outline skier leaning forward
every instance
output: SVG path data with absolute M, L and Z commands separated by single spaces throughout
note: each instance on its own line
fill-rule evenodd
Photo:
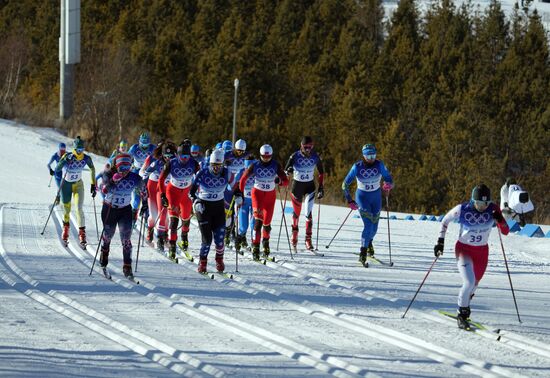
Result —
M 254 234 L 252 242 L 253 257 L 256 261 L 260 259 L 259 251 L 260 237 L 262 237 L 263 251 L 265 259 L 269 257 L 270 251 L 269 243 L 271 227 L 271 222 L 273 215 L 276 198 L 276 193 L 275 188 L 277 184 L 284 186 L 288 185 L 288 179 L 282 168 L 281 164 L 272 158 L 273 153 L 272 146 L 265 144 L 260 149 L 260 161 L 256 161 L 247 168 L 241 178 L 239 184 L 241 193 L 245 190 L 246 184 L 249 177 L 254 177 L 254 183 L 251 195 L 254 219 Z
M 95 169 L 91 157 L 84 153 L 84 141 L 78 136 L 74 141 L 74 147 L 73 151 L 64 155 L 55 168 L 55 173 L 59 174 L 61 171 L 63 178 L 61 182 L 60 193 L 64 209 L 62 239 L 65 244 L 68 243 L 70 223 L 71 200 L 74 193 L 77 204 L 77 210 L 76 215 L 79 228 L 79 240 L 81 247 L 86 248 L 86 242 L 85 221 L 83 209 L 84 195 L 84 190 L 82 178 L 82 172 L 85 166 L 89 167 L 91 174 L 91 187 L 90 191 L 93 199 L 96 195 L 95 174 Z
M 174 260 L 176 256 L 176 248 L 178 224 L 180 217 L 182 222 L 181 233 L 181 245 L 182 250 L 188 250 L 188 235 L 190 223 L 192 202 L 188 195 L 194 175 L 199 170 L 199 163 L 190 157 L 190 148 L 191 144 L 184 141 L 178 147 L 176 157 L 167 162 L 160 176 L 159 183 L 161 194 L 162 207 L 168 207 L 169 221 L 169 257 Z M 168 185 L 165 184 L 168 175 L 170 177 Z
M 118 225 L 123 252 L 123 272 L 126 277 L 133 276 L 131 265 L 132 261 L 131 257 L 132 251 L 131 235 L 133 230 L 132 223 L 133 219 L 131 201 L 132 194 L 137 188 L 141 192 L 142 198 L 146 198 L 146 194 L 141 176 L 131 170 L 132 164 L 132 157 L 127 153 L 123 153 L 116 156 L 113 160 L 112 168 L 104 173 L 102 180 L 103 182 L 102 191 L 105 195 L 101 215 L 104 229 L 101 241 L 101 248 L 100 263 L 101 267 L 107 267 L 111 241 Z
M 470 302 L 479 283 L 483 276 L 487 266 L 489 252 L 488 239 L 495 220 L 501 232 L 506 236 L 509 232 L 509 228 L 498 205 L 492 202 L 489 188 L 485 184 L 480 184 L 473 189 L 470 201 L 458 205 L 449 211 L 443 218 L 438 242 L 434 247 L 435 257 L 442 256 L 444 247 L 444 240 L 448 225 L 454 220 L 458 220 L 460 225 L 459 237 L 455 245 L 455 253 L 457 264 L 463 283 L 458 296 L 458 313 L 457 320 L 459 328 L 469 328 L 468 320 L 470 313 Z
M 291 155 L 285 167 L 285 172 L 289 175 L 293 174 L 293 180 L 291 192 L 291 196 L 293 209 L 292 236 L 291 242 L 292 246 L 295 250 L 298 242 L 299 218 L 302 207 L 302 203 L 305 196 L 305 212 L 306 224 L 305 241 L 306 249 L 313 250 L 312 237 L 312 223 L 313 225 L 312 213 L 315 197 L 316 186 L 314 180 L 314 172 L 316 166 L 318 171 L 318 179 L 319 187 L 317 193 L 318 199 L 322 199 L 324 195 L 324 189 L 323 185 L 324 171 L 322 161 L 317 153 L 313 149 L 314 146 L 312 137 L 304 136 L 301 142 L 300 149 Z
M 224 151 L 220 149 L 216 149 L 211 154 L 209 160 L 209 166 L 202 169 L 197 173 L 189 191 L 189 195 L 193 202 L 193 207 L 198 221 L 202 239 L 200 251 L 200 258 L 198 268 L 199 273 L 207 273 L 207 259 L 212 241 L 214 241 L 216 253 L 215 258 L 217 272 L 222 272 L 225 270 L 224 257 L 224 247 L 225 224 L 226 220 L 225 216 L 224 193 L 229 181 L 229 172 L 224 165 Z M 234 192 L 236 206 L 242 205 L 242 195 L 238 192 Z
M 361 240 L 361 246 L 359 260 L 364 265 L 368 256 L 374 256 L 374 250 L 372 242 L 377 232 L 381 208 L 381 197 L 380 182 L 382 177 L 384 180 L 384 184 L 382 188 L 386 196 L 393 187 L 393 180 L 389 172 L 381 160 L 376 159 L 376 147 L 371 144 L 367 144 L 362 147 L 363 160 L 356 162 L 352 167 L 344 180 L 342 187 L 345 197 L 348 202 L 349 206 L 352 210 L 359 210 L 360 215 L 364 225 Z M 357 182 L 357 189 L 355 195 L 355 202 L 352 198 L 349 190 L 350 186 L 355 178 Z

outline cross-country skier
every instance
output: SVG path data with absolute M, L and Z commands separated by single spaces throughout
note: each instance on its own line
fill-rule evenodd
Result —
M 117 146 L 116 149 L 113 150 L 109 158 L 109 162 L 113 165 L 113 161 L 116 156 L 121 153 L 127 153 L 128 151 L 128 142 L 124 139 L 122 139 Z
M 231 141 L 228 140 L 223 143 L 224 150 L 226 151 L 225 158 L 225 163 L 230 173 L 230 180 L 225 198 L 226 204 L 226 211 L 229 215 L 227 225 L 226 223 L 225 245 L 229 245 L 230 241 L 231 233 L 235 236 L 234 228 L 235 224 L 235 205 L 231 206 L 232 194 L 232 189 L 237 182 L 236 177 L 244 168 L 244 162 L 247 156 L 246 149 L 246 143 L 242 138 L 236 141 L 234 148 L 233 147 Z
M 243 203 L 238 210 L 238 231 L 235 242 L 235 248 L 238 253 L 242 247 L 248 247 L 246 235 L 249 225 L 249 221 L 252 215 L 252 190 L 254 183 L 254 176 L 250 176 L 246 181 L 243 193 Z M 256 161 L 255 156 L 248 154 L 244 162 L 244 167 L 238 174 L 235 181 L 239 182 L 246 169 Z
M 321 199 L 324 195 L 324 187 L 323 185 L 324 171 L 322 162 L 318 154 L 313 150 L 314 146 L 313 140 L 309 135 L 302 138 L 300 149 L 291 155 L 285 167 L 285 171 L 288 176 L 293 175 L 293 181 L 291 189 L 291 197 L 293 209 L 292 235 L 291 242 L 293 248 L 296 249 L 298 240 L 299 220 L 303 202 L 305 197 L 305 210 L 306 224 L 305 241 L 306 249 L 313 250 L 312 237 L 312 223 L 313 225 L 312 213 L 315 197 L 316 188 L 314 179 L 315 169 L 317 167 L 319 187 L 317 193 L 317 198 Z
M 138 143 L 131 146 L 128 152 L 133 158 L 132 171 L 138 174 L 148 156 L 150 156 L 155 148 L 155 146 L 151 143 L 149 133 L 142 133 L 139 137 Z M 142 202 L 138 191 L 135 191 L 132 195 L 132 202 L 133 222 L 134 226 L 139 212 L 139 207 Z
M 182 222 L 181 233 L 181 246 L 183 250 L 188 250 L 188 236 L 191 214 L 192 203 L 189 197 L 189 192 L 194 175 L 198 171 L 199 167 L 197 161 L 191 158 L 190 151 L 191 144 L 188 139 L 179 145 L 177 149 L 177 156 L 167 162 L 160 176 L 159 183 L 161 194 L 162 207 L 168 207 L 169 221 L 169 257 L 175 260 L 176 256 L 176 248 L 178 224 L 180 217 Z M 168 176 L 170 176 L 168 184 L 166 186 L 165 181 Z
M 142 179 L 139 174 L 131 171 L 132 163 L 132 158 L 130 154 L 126 153 L 121 153 L 114 157 L 112 168 L 104 172 L 102 191 L 105 194 L 101 215 L 104 230 L 102 235 L 101 246 L 100 264 L 104 269 L 108 263 L 111 242 L 118 225 L 123 252 L 123 272 L 126 277 L 133 277 L 131 264 L 132 246 L 131 240 L 132 228 L 132 213 L 131 200 L 132 192 L 136 189 L 144 192 L 144 188 Z
M 71 152 L 64 155 L 56 166 L 55 172 L 59 173 L 62 172 L 62 180 L 60 194 L 64 209 L 62 239 L 67 245 L 69 236 L 71 200 L 74 193 L 77 204 L 77 222 L 79 226 L 79 240 L 81 247 L 85 248 L 87 243 L 86 240 L 85 221 L 83 209 L 84 195 L 84 190 L 82 178 L 82 172 L 85 166 L 89 167 L 91 175 L 91 185 L 90 192 L 94 199 L 96 195 L 95 170 L 93 162 L 90 156 L 84 153 L 85 142 L 79 136 L 73 141 L 74 148 Z
M 260 160 L 250 165 L 245 171 L 240 180 L 240 191 L 244 192 L 248 178 L 254 176 L 254 183 L 251 195 L 254 218 L 253 256 L 254 260 L 260 260 L 260 236 L 262 239 L 264 257 L 268 259 L 270 252 L 269 241 L 270 237 L 271 225 L 276 198 L 276 184 L 283 186 L 288 185 L 288 179 L 280 163 L 273 159 L 273 150 L 270 145 L 266 144 L 260 148 Z
M 60 160 L 66 152 L 66 147 L 65 143 L 60 142 L 58 146 L 58 150 L 52 155 L 47 165 L 49 172 L 50 176 L 54 176 L 55 181 L 58 188 L 59 188 L 60 182 L 61 184 L 62 175 L 61 171 L 60 171 L 56 173 L 51 167 L 51 165 L 54 161 L 56 163 L 56 167 Z
M 210 156 L 209 166 L 200 170 L 196 175 L 190 190 L 189 196 L 193 201 L 193 207 L 198 221 L 202 239 L 200 251 L 200 259 L 198 267 L 198 272 L 203 273 L 207 273 L 207 260 L 211 245 L 213 240 L 215 246 L 216 254 L 215 259 L 217 272 L 222 272 L 225 270 L 224 257 L 224 240 L 225 218 L 224 195 L 229 179 L 229 172 L 224 165 L 224 151 L 221 149 L 215 149 Z M 242 205 L 242 196 L 237 190 L 234 194 L 236 204 Z
M 385 195 L 389 195 L 389 191 L 393 188 L 393 180 L 389 172 L 382 161 L 376 158 L 376 149 L 374 145 L 370 144 L 366 144 L 362 148 L 363 159 L 355 163 L 350 170 L 343 182 L 342 187 L 344 194 L 349 206 L 353 210 L 359 210 L 360 215 L 364 225 L 362 233 L 359 261 L 364 265 L 368 256 L 374 256 L 374 250 L 372 242 L 377 232 L 382 203 L 381 194 L 381 187 L 380 182 L 383 177 L 384 182 L 382 189 Z M 355 179 L 357 183 L 357 188 L 355 194 L 355 200 L 352 199 L 350 192 L 350 186 Z
M 198 162 L 200 162 L 201 161 L 203 157 L 201 156 L 200 147 L 200 146 L 196 144 L 192 144 L 190 149 L 191 157 L 194 159 Z
M 479 283 L 483 276 L 487 266 L 489 252 L 488 239 L 495 220 L 501 232 L 506 236 L 509 232 L 509 228 L 498 206 L 491 201 L 491 194 L 489 188 L 483 183 L 473 188 L 470 201 L 457 205 L 446 214 L 442 221 L 440 233 L 437 243 L 434 247 L 435 257 L 443 255 L 444 245 L 444 240 L 448 225 L 454 220 L 458 220 L 460 225 L 459 237 L 455 245 L 455 253 L 457 264 L 463 283 L 458 296 L 458 313 L 457 320 L 459 328 L 469 329 L 468 319 L 470 315 L 470 302 Z
M 150 244 L 153 239 L 153 231 L 156 227 L 157 239 L 157 249 L 163 252 L 166 239 L 167 223 L 167 209 L 162 206 L 161 192 L 159 185 L 160 176 L 166 163 L 175 156 L 177 148 L 173 142 L 168 141 L 160 143 L 150 156 L 146 160 L 140 171 L 141 177 L 148 177 L 147 181 L 148 201 L 149 214 L 148 223 L 148 230 L 146 239 Z M 170 179 L 167 176 L 166 180 Z

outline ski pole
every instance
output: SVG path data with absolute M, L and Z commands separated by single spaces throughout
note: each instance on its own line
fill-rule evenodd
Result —
M 98 239 L 98 243 L 99 241 L 99 235 L 98 226 L 97 213 L 96 208 L 95 197 L 92 197 L 93 206 L 94 210 L 95 221 L 96 227 L 96 232 Z
M 282 218 L 283 220 L 288 242 L 291 259 L 294 259 L 290 242 L 290 237 L 289 237 L 287 225 L 286 220 L 284 213 L 284 209 L 283 204 L 284 203 L 280 202 L 282 210 Z M 279 197 L 280 195 L 280 188 L 278 185 Z
M 64 183 L 67 172 L 66 172 L 63 177 L 61 181 L 55 197 L 54 201 L 52 205 L 48 216 L 43 229 L 41 233 L 42 236 L 44 233 L 49 220 L 56 205 L 57 204 L 55 203 L 59 201 L 60 192 L 63 184 Z
M 237 238 L 240 238 L 239 230 L 238 225 L 239 215 L 240 207 L 237 207 L 236 213 L 236 217 L 235 224 L 237 232 L 236 231 Z M 239 254 L 236 247 L 235 249 L 235 254 L 236 258 L 235 263 L 235 271 L 238 272 L 238 256 Z M 240 239 L 236 239 L 237 241 Z
M 523 323 L 521 321 L 517 303 L 515 295 L 515 292 L 513 287 L 510 273 L 506 256 L 504 248 L 500 228 L 499 230 L 497 226 L 501 246 L 504 260 L 510 285 L 513 298 L 516 311 L 519 323 Z
M 317 224 L 316 241 L 316 246 L 315 250 L 318 251 L 319 232 L 320 220 L 321 201 L 321 200 L 319 197 L 318 202 L 318 209 Z
M 439 257 L 440 256 L 436 256 L 430 267 L 421 283 L 419 287 L 408 306 L 401 318 L 405 318 L 405 316 L 410 308 L 419 292 L 427 278 L 432 269 Z
M 349 216 L 353 211 L 353 209 L 350 209 L 349 213 L 347 215 L 344 220 L 339 227 L 337 231 L 331 240 L 330 240 L 329 244 L 325 246 L 325 248 L 329 248 L 332 242 L 335 238 L 339 232 L 340 230 L 347 220 Z
M 110 212 L 112 207 L 111 208 L 111 204 L 108 204 L 108 209 L 104 221 L 102 217 L 103 225 L 103 226 L 101 234 L 96 251 L 91 269 L 89 274 L 91 277 L 94 268 L 97 257 L 101 244 L 102 239 L 105 231 L 105 224 L 109 219 Z
M 50 178 L 48 185 L 48 188 L 51 187 L 51 183 L 53 178 L 53 175 L 51 175 Z
M 285 188 L 285 193 L 283 205 L 283 217 L 284 215 L 284 210 L 286 207 L 287 198 L 288 192 L 287 188 Z M 279 245 L 282 229 L 283 222 L 281 222 L 278 236 L 277 245 L 277 250 L 279 250 Z M 280 196 L 280 192 L 279 190 L 279 194 Z M 281 199 L 280 200 L 281 202 Z
M 389 263 L 390 267 L 394 265 L 392 261 L 391 248 L 390 228 L 389 209 L 389 200 L 387 195 L 386 198 L 386 203 L 387 221 L 388 237 L 389 257 Z
M 136 255 L 135 272 L 137 272 L 138 268 L 138 264 L 139 254 L 142 236 L 143 234 L 144 218 L 142 217 L 141 216 L 140 225 L 138 236 L 138 246 Z

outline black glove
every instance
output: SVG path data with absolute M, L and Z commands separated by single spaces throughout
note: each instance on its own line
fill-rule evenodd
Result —
M 161 203 L 163 207 L 167 208 L 169 205 L 169 203 L 165 193 L 161 193 Z
M 54 175 L 54 171 L 50 168 L 49 167 L 49 172 L 52 177 Z
M 324 187 L 323 185 L 319 185 L 319 187 L 317 193 L 317 197 L 318 199 L 322 199 L 324 196 Z
M 95 184 L 91 184 L 90 191 L 92 198 L 95 198 L 97 191 Z
M 287 176 L 289 176 L 293 174 L 294 170 L 295 169 L 291 166 L 287 168 L 285 172 Z
M 148 205 L 147 201 L 142 201 L 140 212 L 141 217 L 142 216 L 146 216 L 144 215 L 147 214 L 148 210 Z
M 57 194 L 55 200 L 55 205 L 58 205 L 60 201 L 60 194 Z
M 437 244 L 434 247 L 434 255 L 437 257 L 441 256 L 443 254 L 444 246 L 444 238 L 438 238 Z
M 274 181 L 276 185 L 277 184 L 280 184 L 281 180 L 278 176 L 276 176 Z
M 509 207 L 507 202 L 504 202 L 503 206 L 504 204 L 504 208 L 508 208 Z
M 497 223 L 501 223 L 505 222 L 505 220 L 501 212 L 499 211 L 494 211 L 492 215 L 493 217 L 497 222 Z

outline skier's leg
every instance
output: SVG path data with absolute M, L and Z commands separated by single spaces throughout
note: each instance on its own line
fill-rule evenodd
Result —
M 63 218 L 63 222 L 65 223 L 69 223 L 70 219 L 71 202 L 73 189 L 72 191 L 72 189 L 73 183 L 71 182 L 63 181 L 61 188 L 60 194 L 61 198 L 61 203 L 62 201 L 64 211 Z
M 131 241 L 132 227 L 132 208 L 130 205 L 120 209 L 120 215 L 118 219 L 118 225 L 123 252 L 123 265 L 131 265 L 132 261 L 131 255 L 132 253 L 132 245 Z
M 77 206 L 76 216 L 77 220 L 78 227 L 81 228 L 85 227 L 85 220 L 83 208 L 84 198 L 84 188 L 82 180 L 80 180 L 73 185 L 73 192 Z
M 190 225 L 192 202 L 189 196 L 189 192 L 190 188 L 186 188 L 182 190 L 179 204 L 180 208 L 180 217 L 182 221 L 181 234 L 181 239 L 183 243 L 186 249 L 188 245 L 188 236 Z
M 459 292 L 458 299 L 458 307 L 469 307 L 471 295 L 475 288 L 476 282 L 474 270 L 474 265 L 472 260 L 470 256 L 462 253 L 456 252 L 458 253 L 457 260 L 457 266 L 462 279 L 462 286 Z

